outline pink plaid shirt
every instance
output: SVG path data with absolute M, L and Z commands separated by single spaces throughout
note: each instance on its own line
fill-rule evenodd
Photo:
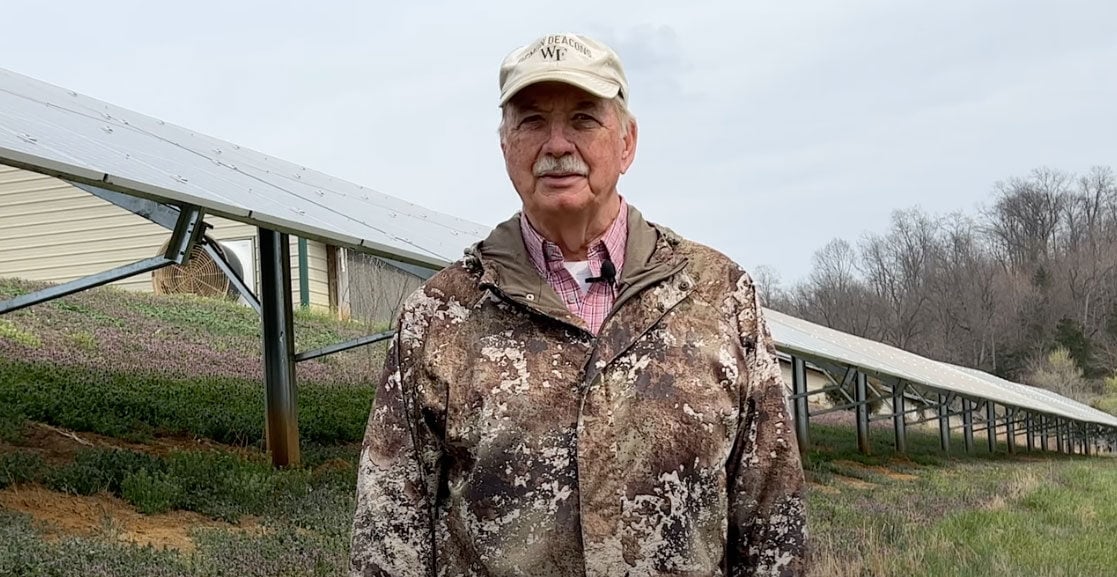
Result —
M 524 242 L 533 266 L 566 304 L 570 312 L 585 321 L 592 334 L 598 333 L 615 300 L 616 288 L 605 283 L 590 283 L 588 292 L 583 296 L 579 283 L 565 267 L 562 252 L 558 245 L 542 237 L 529 222 L 526 216 L 521 211 L 521 229 Z M 599 276 L 602 261 L 608 259 L 614 264 L 618 278 L 623 267 L 628 234 L 626 201 L 622 198 L 619 212 L 613 223 L 600 238 L 592 243 L 587 250 L 587 257 L 593 276 Z

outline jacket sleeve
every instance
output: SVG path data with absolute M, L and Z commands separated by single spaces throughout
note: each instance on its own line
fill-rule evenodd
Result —
M 737 301 L 737 323 L 741 338 L 744 361 L 741 395 L 741 418 L 734 449 L 727 473 L 729 512 L 727 574 L 733 577 L 799 576 L 805 574 L 805 562 L 807 531 L 804 498 L 804 476 L 793 426 L 785 399 L 783 379 L 774 344 L 754 287 L 747 275 L 742 275 L 733 298 Z
M 440 476 L 441 448 L 439 422 L 442 403 L 421 377 L 422 371 L 417 360 L 421 355 L 427 323 L 421 314 L 405 305 L 397 335 L 393 338 L 368 421 L 359 463 L 350 557 L 350 576 L 430 577 L 435 574 L 433 547 L 437 489 Z

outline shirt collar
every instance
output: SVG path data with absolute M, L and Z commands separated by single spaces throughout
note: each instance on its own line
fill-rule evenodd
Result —
M 612 262 L 618 272 L 623 270 L 628 234 L 628 208 L 625 199 L 621 196 L 618 215 L 603 235 L 591 243 L 587 250 L 587 261 L 598 262 L 608 259 Z M 547 277 L 547 269 L 556 270 L 562 268 L 565 261 L 558 245 L 546 239 L 531 225 L 525 213 L 521 211 L 520 220 L 523 241 L 532 264 L 541 276 Z

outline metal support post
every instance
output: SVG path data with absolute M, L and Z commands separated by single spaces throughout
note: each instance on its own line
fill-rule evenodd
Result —
M 1028 452 L 1033 452 L 1035 448 L 1034 439 L 1034 415 L 1029 411 L 1026 415 L 1026 422 L 1025 426 L 1027 435 L 1026 446 Z
M 905 411 L 905 399 L 904 394 L 905 384 L 899 381 L 892 389 L 893 420 L 895 436 L 895 448 L 898 453 L 906 453 L 906 434 Z
M 261 294 L 265 380 L 267 449 L 271 452 L 273 464 L 278 467 L 297 465 L 300 461 L 295 377 L 294 345 L 289 238 L 287 234 L 259 227 L 261 267 Z
M 859 451 L 863 454 L 867 455 L 871 453 L 871 446 L 869 436 L 869 406 L 867 402 L 867 377 L 864 372 L 858 371 L 856 375 L 855 402 L 857 403 L 856 408 L 856 426 Z
M 794 416 L 798 446 L 801 457 L 805 458 L 809 445 L 809 411 L 807 393 L 807 382 L 805 364 L 804 360 L 798 357 L 792 356 L 792 380 L 794 400 Z
M 1083 452 L 1085 456 L 1090 456 L 1092 452 L 1091 441 L 1091 437 L 1089 429 L 1089 425 L 1084 423 L 1082 426 L 1083 430 Z
M 986 431 L 989 453 L 995 453 L 997 448 L 996 427 L 996 422 L 995 405 L 992 400 L 986 400 Z
M 1057 452 L 1061 453 L 1065 452 L 1064 449 L 1064 437 L 1062 423 L 1062 419 L 1056 417 L 1054 425 L 1055 429 L 1056 447 Z
M 973 402 L 969 399 L 963 399 L 963 424 L 965 447 L 966 453 L 970 454 L 974 452 L 973 419 Z
M 1009 454 L 1015 454 L 1015 439 L 1016 435 L 1015 428 L 1015 409 L 1006 407 L 1005 413 L 1006 431 L 1007 449 Z
M 950 432 L 949 407 L 947 403 L 948 395 L 939 392 L 938 396 L 939 404 L 938 408 L 939 420 L 940 444 L 944 453 L 949 453 L 950 449 Z
M 1049 429 L 1050 425 L 1048 417 L 1045 415 L 1040 415 L 1040 434 L 1041 450 L 1048 453 L 1050 449 L 1049 440 Z

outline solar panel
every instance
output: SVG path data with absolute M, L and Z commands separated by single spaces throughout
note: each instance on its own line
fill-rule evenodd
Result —
M 212 214 L 342 246 L 361 248 L 376 255 L 437 269 L 460 257 L 464 248 L 488 234 L 488 228 L 450 215 L 439 213 L 340 179 L 0 68 L 0 162 L 24 167 L 141 196 L 161 202 L 194 204 Z
M 0 162 L 165 202 L 197 205 L 207 213 L 359 250 L 404 263 L 439 268 L 460 257 L 462 249 L 488 235 L 488 227 L 422 207 L 328 175 L 0 68 Z M 837 331 L 768 309 L 766 314 L 778 347 L 786 353 L 857 367 L 862 370 L 973 397 L 1088 422 L 1117 426 L 1117 418 L 1048 391 L 1024 386 L 977 371 L 934 361 L 884 344 Z
M 1117 418 L 1051 392 L 1011 382 L 977 370 L 963 368 L 932 360 L 898 348 L 812 323 L 766 308 L 764 313 L 769 323 L 777 347 L 786 353 L 856 367 L 866 372 L 895 377 L 907 381 L 972 397 L 992 400 L 998 403 L 1056 415 L 1081 421 L 1117 426 Z
M 1044 389 L 1013 382 L 988 373 L 967 367 L 955 366 L 957 370 L 964 371 L 987 381 L 1010 389 L 1041 402 L 1060 407 L 1069 412 L 1074 412 L 1080 415 L 1079 420 L 1117 426 L 1117 417 L 1104 412 L 1072 399 Z

